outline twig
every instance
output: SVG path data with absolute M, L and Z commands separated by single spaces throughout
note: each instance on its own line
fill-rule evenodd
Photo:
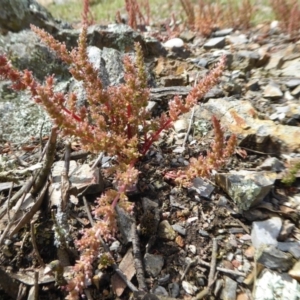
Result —
M 224 273 L 229 274 L 236 276 L 240 276 L 244 277 L 248 276 L 245 273 L 237 271 L 232 270 L 219 267 L 216 267 L 216 271 L 217 270 Z M 198 263 L 207 267 L 210 267 L 210 264 L 200 259 L 199 258 Z
M 20 209 L 21 205 L 23 202 L 25 198 L 26 194 L 24 193 L 22 198 L 19 202 L 17 206 L 14 214 L 10 221 L 7 225 L 2 234 L 0 238 L 0 245 L 2 245 L 6 236 L 7 236 L 7 234 L 11 227 L 16 223 L 15 220 L 17 216 L 17 214 Z
M 89 220 L 92 227 L 94 226 L 94 221 L 90 212 L 90 210 L 85 196 L 83 196 L 83 200 L 86 212 Z
M 218 272 L 216 272 L 212 282 L 211 283 L 211 284 L 206 287 L 193 298 L 191 299 L 194 300 L 200 300 L 207 296 L 209 294 L 211 287 L 215 282 L 217 278 Z
M 103 155 L 104 155 L 103 152 L 101 152 L 98 157 L 94 163 L 91 168 L 92 170 L 96 168 L 98 164 L 102 161 Z
M 22 195 L 26 194 L 30 191 L 32 195 L 36 196 L 43 187 L 45 183 L 52 166 L 54 160 L 54 156 L 56 147 L 57 131 L 57 127 L 53 125 L 50 138 L 48 142 L 47 153 L 45 161 L 42 168 L 39 170 L 31 177 L 28 180 L 18 192 L 12 197 L 7 205 L 3 205 L 0 209 L 0 219 L 3 218 L 8 206 L 10 210 L 20 198 Z
M 40 207 L 42 203 L 46 192 L 49 184 L 48 182 L 43 188 L 43 189 L 35 200 L 34 204 L 27 213 L 23 215 L 23 216 L 19 222 L 15 227 L 10 234 L 10 237 L 14 235 L 16 233 L 29 222 Z M 17 212 L 16 211 L 15 216 L 17 215 Z
M 197 262 L 196 258 L 195 260 L 190 260 L 187 265 L 186 268 L 185 268 L 183 273 L 181 277 L 181 281 L 182 281 L 187 273 L 191 266 Z
M 131 228 L 131 234 L 133 250 L 134 261 L 135 263 L 136 275 L 139 286 L 139 289 L 144 291 L 148 291 L 145 281 L 145 277 L 144 270 L 142 262 L 142 258 L 140 248 L 140 243 L 139 238 L 137 233 L 136 224 L 137 223 L 133 222 Z
M 216 238 L 213 238 L 212 241 L 213 245 L 212 246 L 212 256 L 210 266 L 210 270 L 208 280 L 208 287 L 210 287 L 211 286 L 214 279 L 215 270 L 216 268 L 217 250 L 217 242 Z
M 65 156 L 65 160 L 64 169 L 62 170 L 61 177 L 61 203 L 60 207 L 62 212 L 65 212 L 68 204 L 69 203 L 70 193 L 71 184 L 69 178 L 68 174 L 69 174 L 70 161 L 70 157 L 71 147 L 70 142 L 66 143 Z
M 34 300 L 38 300 L 39 298 L 39 283 L 38 285 L 39 277 L 39 272 L 37 271 L 35 271 L 34 274 L 35 275 L 34 280 Z
M 31 241 L 36 255 L 39 262 L 40 266 L 45 267 L 45 265 L 42 259 L 38 250 L 38 248 L 36 242 L 34 228 L 34 222 L 36 221 L 31 221 L 30 226 Z
M 12 182 L 9 192 L 7 202 L 7 215 L 9 224 L 11 222 L 10 217 L 10 212 L 9 207 L 12 191 L 14 186 L 14 182 Z
M 185 148 L 185 145 L 189 135 L 189 131 L 190 132 L 193 121 L 195 111 L 195 107 L 193 107 L 191 113 L 190 119 L 189 121 L 189 125 L 187 131 L 185 135 L 185 137 L 182 144 L 182 148 Z
M 56 145 L 58 133 L 58 128 L 56 125 L 52 127 L 50 137 L 48 142 L 49 142 L 47 149 L 46 157 L 42 168 L 41 168 L 36 181 L 35 184 L 30 192 L 33 196 L 37 195 L 43 187 L 45 183 L 49 173 L 50 173 L 52 165 L 54 161 L 54 158 L 56 149 Z

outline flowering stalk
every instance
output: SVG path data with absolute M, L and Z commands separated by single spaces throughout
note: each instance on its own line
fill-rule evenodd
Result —
M 142 50 L 140 46 L 136 45 L 136 59 L 134 63 L 127 55 L 124 59 L 125 75 L 125 83 L 118 86 L 112 86 L 104 89 L 97 71 L 88 59 L 87 50 L 87 22 L 85 22 L 78 41 L 78 47 L 68 51 L 65 45 L 55 40 L 52 36 L 41 29 L 32 26 L 32 30 L 68 65 L 70 72 L 75 79 L 81 81 L 85 90 L 88 106 L 78 108 L 76 104 L 77 98 L 74 93 L 65 94 L 54 92 L 54 77 L 49 75 L 44 84 L 38 83 L 29 71 L 22 72 L 14 69 L 5 56 L 0 55 L 0 76 L 12 81 L 12 87 L 17 90 L 29 90 L 34 101 L 43 107 L 55 123 L 61 128 L 62 134 L 79 137 L 83 148 L 95 153 L 104 152 L 111 157 L 115 157 L 116 164 L 106 171 L 112 174 L 118 190 L 107 190 L 97 201 L 97 205 L 93 213 L 97 219 L 93 227 L 83 231 L 81 239 L 76 242 L 77 247 L 81 254 L 74 268 L 74 278 L 70 280 L 67 289 L 69 293 L 68 299 L 78 299 L 84 288 L 90 284 L 93 270 L 92 264 L 98 257 L 100 253 L 100 235 L 106 240 L 111 239 L 117 230 L 115 206 L 118 204 L 130 213 L 133 205 L 127 201 L 126 191 L 136 184 L 138 177 L 138 170 L 134 167 L 139 158 L 147 153 L 154 141 L 158 139 L 162 131 L 168 129 L 180 114 L 188 112 L 218 81 L 225 67 L 225 57 L 222 57 L 218 65 L 194 87 L 185 100 L 176 96 L 169 104 L 168 114 L 163 114 L 157 118 L 152 118 L 150 112 L 146 109 L 149 98 L 149 92 Z M 222 145 L 217 147 L 212 151 L 219 151 L 217 157 L 221 161 L 219 150 Z M 231 151 L 227 149 L 223 154 L 230 155 Z
M 209 177 L 212 170 L 216 170 L 220 168 L 225 165 L 227 161 L 234 153 L 236 146 L 237 140 L 235 135 L 232 135 L 229 139 L 226 146 L 224 140 L 224 134 L 219 121 L 213 115 L 212 120 L 214 131 L 214 141 L 212 144 L 211 149 L 208 153 L 206 157 L 201 155 L 197 158 L 190 158 L 190 164 L 186 170 L 172 171 L 168 172 L 164 177 L 168 179 L 173 179 L 177 183 L 183 186 L 187 187 L 191 185 L 191 181 L 196 177 Z

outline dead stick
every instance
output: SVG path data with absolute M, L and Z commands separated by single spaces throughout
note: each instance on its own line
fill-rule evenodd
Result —
M 212 256 L 211 260 L 210 269 L 208 280 L 208 287 L 210 287 L 211 286 L 214 279 L 215 270 L 216 268 L 217 250 L 217 242 L 216 238 L 213 238 L 212 241 Z
M 34 222 L 36 221 L 31 221 L 30 226 L 31 242 L 32 242 L 33 248 L 37 257 L 38 260 L 41 267 L 45 267 L 45 265 L 42 259 L 38 250 L 38 248 L 36 242 L 34 228 Z
M 219 267 L 216 267 L 216 270 L 221 271 L 219 272 L 230 274 L 235 276 L 239 276 L 246 277 L 247 275 L 245 273 L 237 271 L 232 270 Z M 203 265 L 207 267 L 210 267 L 210 264 L 200 259 L 198 261 L 200 265 Z
M 136 225 L 135 221 L 134 221 L 131 227 L 131 234 L 133 250 L 134 261 L 135 263 L 136 275 L 140 290 L 146 291 L 148 290 L 145 281 L 145 277 L 144 270 L 142 262 L 142 258 L 140 249 L 140 245 L 139 238 L 137 232 Z
M 35 274 L 34 281 L 34 300 L 38 300 L 39 298 L 39 282 L 38 284 L 39 278 L 39 272 L 37 271 L 35 271 L 34 276 Z
M 40 191 L 43 187 L 46 181 L 51 170 L 52 165 L 53 165 L 56 148 L 56 145 L 58 133 L 58 128 L 56 125 L 52 127 L 46 154 L 45 160 L 42 168 L 38 174 L 37 180 L 36 180 L 35 184 L 30 192 L 33 196 L 36 196 Z

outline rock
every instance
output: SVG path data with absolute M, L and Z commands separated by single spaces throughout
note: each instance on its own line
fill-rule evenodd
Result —
M 225 276 L 224 285 L 224 287 L 222 291 L 222 299 L 227 300 L 236 300 L 236 294 L 237 286 L 237 282 L 230 278 L 231 277 Z
M 189 124 L 187 119 L 181 119 L 183 118 L 176 120 L 173 125 L 174 126 L 174 130 L 178 133 L 187 132 L 187 131 Z
M 50 13 L 42 6 L 34 0 L 1 0 L 0 23 L 0 28 L 5 31 L 19 32 L 19 31 L 30 28 L 30 24 L 31 24 L 44 29 L 50 33 L 55 33 L 58 29 L 58 23 L 54 19 Z
M 153 292 L 154 294 L 159 296 L 166 297 L 168 296 L 168 292 L 167 291 L 163 286 L 157 286 L 153 288 Z M 163 300 L 163 298 L 159 297 L 157 298 Z M 150 299 L 152 300 L 152 298 Z
M 80 193 L 84 191 L 84 195 L 100 193 L 104 190 L 104 182 L 101 174 L 98 168 L 92 169 L 88 164 L 78 165 L 76 161 L 71 160 L 69 170 L 69 179 L 71 183 L 71 192 L 74 194 Z M 65 161 L 58 161 L 53 164 L 52 171 L 52 183 L 49 189 L 49 200 L 52 206 L 58 206 L 61 204 L 59 202 L 61 198 L 61 174 L 64 168 Z
M 300 86 L 300 79 L 294 78 L 296 79 L 291 79 L 285 82 L 286 87 L 291 88 L 289 89 L 297 88 L 295 87 Z
M 155 278 L 155 277 L 159 275 L 164 264 L 164 260 L 162 255 L 155 255 L 147 253 L 146 253 L 144 257 L 144 260 L 145 270 L 148 275 Z
M 60 60 L 45 44 L 41 42 L 37 35 L 33 32 L 29 30 L 25 30 L 17 33 L 9 33 L 0 39 L 0 48 L 10 58 L 13 65 L 17 68 L 21 70 L 27 69 L 33 72 L 33 74 L 38 80 L 43 81 L 45 77 L 54 74 L 61 80 L 65 80 L 70 78 L 70 74 L 67 65 Z
M 163 239 L 172 241 L 173 240 L 176 238 L 176 233 L 172 227 L 167 220 L 164 220 L 159 224 L 158 229 L 158 236 Z
M 268 157 L 259 167 L 259 169 L 267 171 L 280 172 L 284 170 L 285 168 L 284 164 L 279 160 L 275 157 Z
M 105 48 L 112 48 L 122 52 L 134 52 L 134 43 L 136 42 L 140 43 L 145 55 L 150 55 L 149 49 L 147 48 L 146 43 L 143 37 L 138 33 L 133 30 L 130 26 L 123 24 L 111 24 L 107 25 L 93 25 L 88 27 L 87 40 L 87 44 L 91 46 L 95 46 L 101 49 Z M 77 47 L 77 41 L 79 36 L 80 30 L 78 29 L 63 29 L 55 33 L 54 37 L 60 41 L 65 42 L 68 48 Z
M 229 35 L 233 32 L 233 28 L 225 28 L 227 29 L 218 30 L 214 32 L 213 31 L 213 36 L 216 37 L 222 37 L 228 35 Z
M 261 202 L 265 196 L 269 193 L 276 179 L 276 173 L 243 171 L 233 171 L 229 173 L 219 173 L 215 175 L 215 179 L 217 184 L 221 186 L 225 191 L 234 201 L 240 210 L 247 210 Z
M 280 69 L 282 67 L 284 60 L 283 61 L 283 56 L 278 54 L 274 55 L 272 55 L 269 60 L 268 64 L 265 66 L 265 70 Z
M 263 94 L 264 97 L 266 98 L 277 99 L 282 97 L 283 95 L 283 93 L 277 85 L 273 84 L 268 84 L 265 88 Z
M 173 38 L 169 40 L 162 45 L 166 48 L 171 48 L 171 49 L 175 47 L 176 48 L 180 48 L 184 46 L 184 41 L 180 38 Z
M 255 222 L 253 222 L 252 226 L 251 237 L 253 246 L 258 249 L 260 246 L 265 245 L 273 245 L 277 246 L 278 242 L 277 243 L 277 238 L 280 232 L 282 226 L 282 222 L 280 218 L 278 217 L 274 217 L 265 221 Z
M 287 274 L 280 274 L 273 272 L 269 270 L 264 270 L 259 278 L 256 280 L 255 289 L 254 299 L 265 300 L 274 299 L 291 300 L 295 300 L 299 299 L 299 294 L 300 286 L 297 281 L 293 279 Z
M 300 258 L 300 242 L 298 241 L 294 241 L 296 242 L 278 242 L 277 248 L 282 251 L 287 252 L 288 252 L 294 256 L 292 257 L 294 257 L 299 260 Z
M 299 282 L 300 280 L 300 261 L 298 261 L 288 273 L 291 277 L 295 279 Z M 298 285 L 299 287 L 299 284 Z
M 257 255 L 257 262 L 272 270 L 276 270 L 287 271 L 293 266 L 293 257 L 291 254 L 283 252 L 278 249 L 273 245 L 266 245 L 268 246 L 263 246 L 257 251 L 259 251 Z
M 122 244 L 124 245 L 128 245 L 132 240 L 132 225 L 134 222 L 133 217 L 122 208 L 118 205 L 115 207 L 117 214 L 117 221 L 119 232 L 120 230 Z
M 300 85 L 296 87 L 291 93 L 292 96 L 296 98 L 300 96 Z
M 186 293 L 191 294 L 189 295 L 193 295 L 197 292 L 198 288 L 194 285 L 187 281 L 182 281 L 182 286 Z
M 238 51 L 233 57 L 232 68 L 237 70 L 241 70 L 244 72 L 246 72 L 252 70 L 256 65 L 260 57 L 258 53 L 251 51 Z
M 277 240 L 284 241 L 291 235 L 295 228 L 296 227 L 295 224 L 290 221 L 291 220 L 285 219 L 287 220 L 284 220 L 282 228 L 280 234 Z
M 170 284 L 169 283 L 168 288 L 170 292 L 171 297 L 176 298 L 178 297 L 180 291 L 180 287 L 179 287 L 178 283 L 174 282 Z
M 233 34 L 229 36 L 227 36 L 226 40 L 227 40 L 229 44 L 236 45 L 242 45 L 248 43 L 249 41 L 246 36 L 247 35 L 242 34 L 238 35 Z
M 191 187 L 188 189 L 193 190 L 201 197 L 207 198 L 209 199 L 212 193 L 215 189 L 215 187 L 209 183 L 203 180 L 202 178 L 197 177 L 193 179 Z
M 285 61 L 281 67 L 281 73 L 280 71 L 281 76 L 292 77 L 300 78 L 300 58 L 292 60 L 289 61 Z
M 300 128 L 298 127 L 281 125 L 275 125 L 273 121 L 267 120 L 262 120 L 258 118 L 258 113 L 248 101 L 238 100 L 233 100 L 229 101 L 225 98 L 221 98 L 217 99 L 212 99 L 200 107 L 195 108 L 195 121 L 197 121 L 196 117 L 201 119 L 201 114 L 207 115 L 207 110 L 220 119 L 222 125 L 228 129 L 232 133 L 244 136 L 245 140 L 245 143 L 241 142 L 240 146 L 249 148 L 269 153 L 278 153 L 288 151 L 293 152 L 300 148 Z M 262 143 L 261 138 L 264 142 Z
M 220 49 L 224 48 L 225 44 L 225 37 L 217 37 L 215 38 L 210 39 L 203 45 L 204 49 L 205 49 L 209 50 L 207 49 L 220 48 Z

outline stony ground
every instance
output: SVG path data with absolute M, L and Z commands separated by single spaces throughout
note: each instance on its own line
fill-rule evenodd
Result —
M 174 39 L 169 37 L 167 32 L 159 32 L 160 41 L 147 39 L 144 43 L 150 49 L 146 58 L 151 88 L 149 107 L 155 116 L 166 109 L 168 100 L 177 94 L 185 96 L 194 82 L 202 78 L 224 53 L 227 57 L 227 68 L 218 85 L 210 91 L 193 111 L 176 122 L 173 129 L 165 133 L 139 164 L 140 176 L 137 188 L 129 197 L 135 204 L 135 219 L 138 226 L 139 246 L 148 294 L 132 292 L 111 267 L 105 268 L 96 264 L 94 282 L 86 292 L 87 299 L 248 299 L 300 299 L 300 198 L 298 172 L 294 172 L 295 180 L 290 186 L 281 182 L 300 161 L 300 105 L 300 44 L 289 40 L 276 24 L 258 26 L 246 32 L 229 29 L 217 31 L 209 38 L 205 39 L 187 30 Z M 48 139 L 50 124 L 44 115 L 24 95 L 20 98 L 7 89 L 8 83 L 2 82 L 0 106 L 1 121 L 0 174 L 7 179 L 0 183 L 1 198 L 0 221 L 1 238 L 0 277 L 3 299 L 30 299 L 39 290 L 39 299 L 64 299 L 64 292 L 57 288 L 57 272 L 44 272 L 62 257 L 54 243 L 53 217 L 59 196 L 65 146 L 63 139 L 58 143 L 55 161 L 52 168 L 52 181 L 43 198 L 27 199 L 17 210 L 16 206 L 8 212 L 9 199 L 23 186 L 35 169 L 40 168 L 40 153 Z M 71 239 L 68 260 L 71 265 L 78 258 L 72 241 L 79 236 L 80 229 L 91 226 L 87 211 L 93 209 L 95 200 L 105 188 L 111 186 L 110 179 L 102 175 L 111 158 L 102 156 L 96 169 L 92 167 L 98 156 L 82 152 L 78 141 L 72 139 L 70 159 L 70 181 L 79 191 L 71 199 L 72 212 L 68 221 Z M 189 189 L 181 188 L 163 177 L 166 172 L 187 166 L 191 157 L 206 155 L 214 138 L 211 122 L 212 114 L 219 119 L 227 137 L 236 133 L 239 143 L 236 152 L 223 170 L 216 170 L 209 179 L 196 178 Z M 119 232 L 115 240 L 108 245 L 117 265 L 135 287 L 139 281 L 134 260 L 137 251 L 132 249 L 131 237 L 128 233 L 128 217 L 119 212 Z M 120 74 L 118 68 L 122 55 L 109 49 L 115 44 L 107 42 L 104 56 L 110 73 L 109 81 L 118 83 Z M 18 49 L 24 48 L 24 33 L 31 42 L 30 32 L 11 33 L 1 39 L 2 49 L 23 54 Z M 59 88 L 63 90 L 71 83 L 62 74 Z M 74 37 L 75 33 L 61 30 L 61 36 Z M 109 31 L 114 37 L 123 34 L 117 28 Z M 38 69 L 37 75 L 42 77 L 49 70 Z M 71 272 L 67 265 L 63 271 L 66 278 Z M 34 273 L 39 274 L 39 281 L 34 279 Z M 129 29 L 131 39 L 137 38 Z M 36 60 L 26 60 L 34 66 Z M 24 292 L 23 298 L 18 298 L 17 294 Z M 33 47 L 40 44 L 34 40 Z M 15 183 L 11 190 L 12 179 Z

